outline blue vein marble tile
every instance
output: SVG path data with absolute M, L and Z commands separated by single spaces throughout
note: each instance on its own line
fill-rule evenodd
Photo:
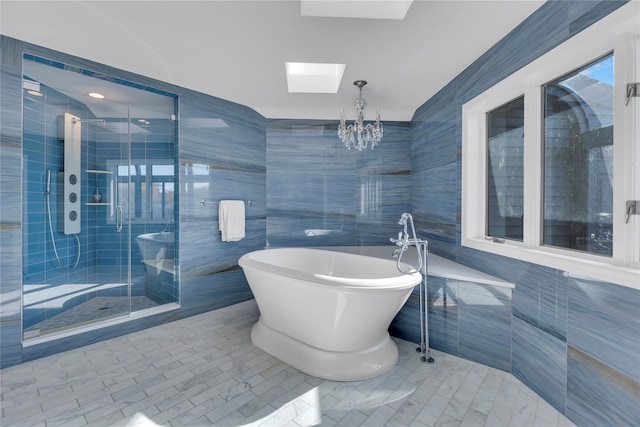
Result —
M 290 246 L 351 246 L 357 244 L 356 235 L 356 224 L 354 216 L 344 215 L 313 215 L 303 212 L 275 211 L 270 209 L 268 216 L 267 225 L 267 246 L 277 247 Z
M 561 2 L 554 1 L 547 2 L 499 42 L 486 52 L 462 73 L 458 76 L 458 93 L 461 104 L 469 100 L 522 67 L 568 38 L 567 21 L 567 4 L 572 2 Z
M 346 149 L 336 138 L 336 121 L 304 120 L 269 120 L 267 134 L 267 170 L 268 242 L 269 246 L 294 245 L 310 245 L 314 246 L 356 244 L 382 244 L 388 242 L 389 236 L 397 233 L 388 225 L 395 223 L 402 212 L 409 210 L 409 123 L 385 122 L 385 137 L 375 150 L 368 150 L 361 152 Z M 326 230 L 325 234 L 320 235 L 308 230 Z
M 368 155 L 376 152 L 359 152 L 346 149 L 337 138 L 335 128 L 338 123 L 313 120 L 270 120 L 267 132 L 267 167 L 269 174 L 286 172 L 315 174 L 321 176 L 326 176 L 336 173 L 350 173 L 355 174 L 357 160 L 363 154 Z
M 319 176 L 314 174 L 296 173 L 283 173 L 269 172 L 267 179 L 267 203 L 268 209 L 285 210 L 322 214 L 326 213 L 343 214 L 347 212 L 355 212 L 356 182 L 356 176 L 347 172 Z
M 183 279 L 181 295 L 181 313 L 183 317 L 190 316 L 245 301 L 253 298 L 245 277 L 241 269 L 240 269 L 220 273 L 193 278 Z
M 506 371 L 511 371 L 511 289 L 468 282 L 458 282 L 458 299 L 459 355 L 474 361 Z M 452 283 L 452 279 L 447 279 L 448 284 Z
M 18 318 L 11 320 L 2 320 L 0 323 L 0 353 L 2 357 L 0 360 L 0 369 L 18 364 L 22 362 L 22 325 L 20 319 Z
M 428 298 L 429 336 L 431 349 L 432 348 L 455 355 L 459 355 L 459 318 L 458 289 L 457 282 L 450 283 L 445 279 L 440 277 L 428 276 Z M 447 304 L 444 304 L 444 295 L 446 295 Z M 419 321 L 417 315 L 415 320 Z
M 359 153 L 356 157 L 356 167 L 358 175 L 400 175 L 409 176 L 411 168 L 411 154 L 409 150 L 411 138 L 410 133 L 410 126 L 408 122 L 384 122 L 384 131 L 383 140 L 378 144 L 374 150 L 367 150 Z M 336 138 L 335 132 L 331 137 L 332 139 Z
M 2 285 L 0 289 L 0 322 L 3 322 L 20 318 L 21 306 L 22 279 L 21 274 L 22 259 L 21 230 L 18 224 L 9 224 L 2 222 L 0 225 L 0 271 L 2 271 Z
M 567 294 L 566 279 L 554 269 L 526 263 L 523 270 L 518 274 L 511 268 L 511 276 L 517 284 L 514 294 L 514 315 L 565 341 L 567 333 Z
M 565 343 L 522 320 L 517 317 L 513 316 L 512 321 L 512 373 L 557 409 L 564 414 L 565 406 L 567 363 L 567 352 Z
M 597 360 L 613 368 L 640 383 L 640 291 L 604 282 L 569 277 L 569 309 L 568 344 Z
M 569 2 L 568 6 L 569 32 L 569 36 L 573 36 L 597 21 L 602 17 L 607 15 L 613 11 L 627 3 L 628 0 L 608 0 L 610 1 L 592 2 Z
M 393 336 L 418 344 L 421 338 L 420 334 L 419 311 L 419 301 L 415 291 L 413 293 L 392 321 L 389 328 L 389 333 Z
M 567 383 L 567 396 L 566 415 L 577 425 L 588 427 L 613 426 L 640 426 L 640 383 L 628 377 L 572 347 L 568 347 Z
M 20 186 L 15 186 L 11 192 L 7 187 L 6 191 L 0 191 L 0 205 L 3 209 L 2 214 L 2 224 L 21 224 L 22 196 L 20 192 Z
M 411 174 L 411 185 L 412 195 L 420 195 L 420 197 L 412 197 L 412 207 L 415 212 L 428 217 L 452 224 L 455 223 L 457 204 L 455 198 L 451 196 L 455 192 L 457 179 L 457 170 L 455 162 L 426 171 Z
M 2 95 L 0 99 L 0 110 L 2 113 L 0 116 L 0 140 L 2 145 L 8 147 L 21 147 L 22 101 L 22 86 L 21 65 L 19 62 L 17 66 L 11 66 L 3 62 L 0 66 L 0 88 Z M 6 48 L 5 37 L 1 35 L 2 39 L 2 48 Z
M 245 253 L 264 248 L 264 243 L 266 239 L 264 232 L 265 228 L 265 220 L 247 220 L 245 226 L 245 238 L 236 242 L 221 242 L 217 220 L 197 223 L 193 222 L 180 225 L 180 234 L 182 246 L 180 256 L 180 277 L 184 279 L 208 275 L 235 267 L 239 258 Z
M 450 259 L 455 259 L 456 229 L 455 225 L 451 223 L 442 221 L 436 218 L 433 218 L 420 212 L 414 210 L 413 215 L 417 233 L 419 237 L 428 240 L 430 251 Z
M 411 152 L 412 162 L 411 169 L 412 173 L 422 172 L 430 169 L 439 167 L 455 161 L 455 148 L 456 106 L 452 101 L 455 97 L 455 85 L 451 84 L 446 86 L 430 99 L 424 106 L 417 110 L 413 117 L 411 130 L 412 134 Z
M 357 177 L 357 181 L 355 195 L 358 222 L 397 225 L 397 221 L 402 213 L 409 211 L 410 201 L 410 177 L 407 175 L 365 175 Z
M 216 167 L 252 171 L 265 171 L 265 119 L 259 114 L 247 107 L 217 98 L 188 90 L 182 90 L 180 94 L 180 150 L 181 162 L 212 164 Z

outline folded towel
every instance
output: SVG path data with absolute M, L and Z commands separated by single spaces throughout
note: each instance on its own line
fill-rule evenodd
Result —
M 223 200 L 219 202 L 219 229 L 221 232 L 221 240 L 227 242 L 241 240 L 245 235 L 245 205 L 243 200 Z

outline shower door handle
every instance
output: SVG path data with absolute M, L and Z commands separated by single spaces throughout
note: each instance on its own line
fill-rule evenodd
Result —
M 121 232 L 123 227 L 123 213 L 122 206 L 117 206 L 116 211 L 116 228 L 117 232 Z

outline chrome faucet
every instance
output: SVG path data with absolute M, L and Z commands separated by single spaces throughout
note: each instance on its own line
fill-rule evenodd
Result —
M 420 286 L 420 318 L 421 340 L 420 347 L 415 349 L 422 354 L 421 361 L 427 363 L 433 363 L 434 361 L 430 354 L 428 332 L 427 286 L 427 276 L 428 272 L 427 264 L 428 242 L 417 237 L 412 215 L 406 212 L 401 215 L 398 224 L 403 226 L 403 230 L 399 232 L 397 238 L 390 238 L 390 241 L 400 248 L 393 250 L 393 257 L 397 259 L 397 268 L 401 273 L 410 274 L 419 271 L 422 276 L 422 282 Z M 419 266 L 416 270 L 410 271 L 403 270 L 402 256 L 409 246 L 415 246 L 417 253 Z M 409 236 L 408 227 L 409 223 L 411 227 L 412 237 Z
M 163 233 L 168 231 L 170 225 L 174 223 L 174 213 L 173 209 L 169 209 L 167 213 L 167 221 L 163 230 L 162 231 Z

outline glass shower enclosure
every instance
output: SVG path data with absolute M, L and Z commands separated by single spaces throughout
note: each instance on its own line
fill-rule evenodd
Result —
M 179 294 L 176 276 L 176 183 L 176 97 L 109 77 L 42 58 L 25 55 L 23 69 L 23 335 L 25 341 L 109 321 L 127 320 L 133 312 L 178 307 Z

